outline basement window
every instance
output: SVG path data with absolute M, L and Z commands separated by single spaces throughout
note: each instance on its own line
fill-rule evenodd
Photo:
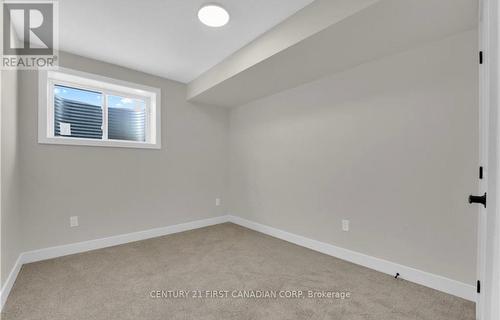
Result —
M 68 69 L 59 68 L 59 71 L 39 71 L 39 143 L 50 144 L 119 147 L 161 149 L 160 89 L 122 81 Z

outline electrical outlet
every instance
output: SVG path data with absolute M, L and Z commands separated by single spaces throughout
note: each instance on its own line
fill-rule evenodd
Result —
M 220 206 L 221 204 L 221 199 L 220 198 L 216 198 L 215 200 L 215 204 L 216 206 Z
M 70 227 L 77 227 L 79 226 L 78 217 L 79 216 L 71 216 L 70 219 Z
M 349 230 L 349 220 L 342 220 L 342 229 L 344 232 L 348 232 Z

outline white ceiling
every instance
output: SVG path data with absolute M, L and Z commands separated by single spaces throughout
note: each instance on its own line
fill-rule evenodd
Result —
M 188 88 L 188 100 L 213 105 L 235 107 L 266 96 L 313 81 L 322 77 L 349 69 L 364 63 L 413 48 L 476 28 L 478 24 L 478 0 L 380 0 L 367 7 L 320 31 L 297 43 L 258 61 L 248 59 L 248 50 L 232 55 L 231 64 L 222 63 L 190 84 Z M 304 24 L 304 19 L 318 20 L 317 15 L 329 9 L 337 11 L 333 0 L 317 0 L 314 4 L 300 13 L 310 11 L 306 17 L 301 17 L 299 26 Z M 264 37 L 252 43 L 253 47 L 265 48 L 268 43 L 286 37 L 288 29 L 278 28 L 277 32 L 272 34 L 273 38 Z M 330 5 L 313 11 L 308 9 L 322 2 Z M 299 17 L 296 15 L 286 22 L 290 25 Z M 232 68 L 237 72 L 226 72 Z M 261 47 L 258 42 L 266 42 Z M 335 0 L 341 4 L 344 0 Z M 241 63 L 245 68 L 238 68 Z M 253 62 L 251 66 L 246 60 Z M 352 2 L 356 0 L 346 0 Z
M 59 0 L 59 20 L 60 50 L 142 71 L 186 83 L 192 80 L 242 47 L 314 0 L 220 0 L 216 1 L 227 9 L 232 17 L 229 24 L 221 28 L 212 28 L 205 26 L 198 21 L 197 11 L 205 3 L 214 3 L 208 0 Z

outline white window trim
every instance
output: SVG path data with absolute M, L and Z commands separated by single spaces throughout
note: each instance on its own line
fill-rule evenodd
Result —
M 116 147 L 129 148 L 161 149 L 161 89 L 110 78 L 75 70 L 59 67 L 57 71 L 49 71 L 43 70 L 39 71 L 38 139 L 38 143 L 43 144 L 75 145 L 84 146 Z M 147 118 L 148 122 L 146 125 L 146 142 L 129 141 L 119 140 L 101 140 L 58 136 L 54 136 L 53 119 L 53 94 L 49 91 L 54 83 L 66 85 L 73 87 L 89 90 L 97 90 L 106 94 L 124 95 L 148 100 L 147 106 L 150 114 Z M 108 138 L 106 137 L 103 132 L 103 138 Z

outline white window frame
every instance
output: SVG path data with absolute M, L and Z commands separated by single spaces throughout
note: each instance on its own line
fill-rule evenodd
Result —
M 45 144 L 75 145 L 86 146 L 117 147 L 134 148 L 161 149 L 161 89 L 142 85 L 70 69 L 59 67 L 57 71 L 49 71 L 43 70 L 39 71 L 39 99 L 38 122 L 38 143 Z M 54 85 L 61 85 L 86 90 L 94 91 L 102 93 L 103 101 L 103 139 L 95 139 L 60 136 L 55 136 L 54 123 Z M 120 96 L 144 100 L 146 104 L 146 123 L 145 127 L 146 135 L 145 142 L 108 139 L 107 130 L 108 126 L 107 122 L 108 106 L 107 99 L 108 95 Z

